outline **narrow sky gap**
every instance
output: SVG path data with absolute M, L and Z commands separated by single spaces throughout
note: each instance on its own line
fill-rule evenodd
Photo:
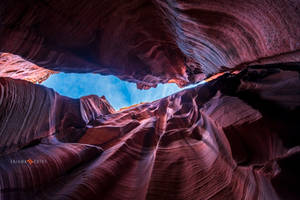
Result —
M 45 81 L 41 84 L 47 87 L 52 88 L 57 92 L 62 95 L 74 98 L 79 98 L 83 96 L 94 94 L 100 96 L 104 95 L 106 98 L 115 109 L 118 110 L 123 107 L 126 107 L 143 102 L 151 102 L 156 100 L 170 95 L 179 91 L 188 88 L 196 86 L 192 85 L 185 88 L 179 88 L 175 83 L 165 84 L 159 84 L 156 88 L 152 88 L 148 90 L 140 90 L 136 88 L 136 84 L 121 80 L 113 75 L 106 76 L 90 73 L 83 74 L 75 73 L 60 73 L 52 75 Z

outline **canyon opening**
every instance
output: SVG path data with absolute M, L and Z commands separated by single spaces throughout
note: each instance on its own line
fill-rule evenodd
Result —
M 127 0 L 22 0 L 0 0 L 0 200 L 59 199 L 100 199 L 141 200 L 145 199 L 200 200 L 213 200 L 300 199 L 299 183 L 300 172 L 300 0 L 294 0 Z
M 137 88 L 135 83 L 131 83 L 126 81 L 121 80 L 114 76 L 103 76 L 98 74 L 84 73 L 86 74 L 70 73 L 60 73 L 51 75 L 48 79 L 41 83 L 41 84 L 53 89 L 61 95 L 67 96 L 73 98 L 79 98 L 83 96 L 94 95 L 101 96 L 105 96 L 105 97 L 115 110 L 119 110 L 125 108 L 135 105 L 154 101 L 170 95 L 179 91 L 183 89 L 179 88 L 175 83 L 160 84 L 155 88 L 151 88 L 147 90 L 142 90 Z

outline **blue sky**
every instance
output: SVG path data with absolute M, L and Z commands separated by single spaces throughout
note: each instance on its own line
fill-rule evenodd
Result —
M 104 95 L 106 98 L 115 109 L 118 110 L 123 107 L 127 107 L 142 102 L 151 102 L 158 99 L 165 97 L 181 90 L 183 90 L 173 83 L 167 84 L 159 84 L 156 88 L 152 88 L 148 90 L 140 90 L 136 88 L 136 84 L 121 80 L 114 76 L 105 76 L 97 74 L 88 73 L 84 74 L 74 73 L 60 73 L 52 75 L 45 81 L 41 84 L 47 87 L 52 88 L 60 94 L 66 96 L 74 98 L 78 98 L 82 96 L 93 94 L 100 96 Z

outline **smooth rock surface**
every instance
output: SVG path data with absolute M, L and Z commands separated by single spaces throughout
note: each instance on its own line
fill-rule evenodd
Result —
M 22 1 L 14 0 L 1 0 L 0 5 L 0 51 L 14 53 L 40 66 L 57 71 L 72 72 L 91 72 L 115 75 L 122 79 L 135 82 L 139 88 L 155 87 L 159 83 L 174 82 L 181 86 L 200 81 L 207 75 L 211 75 L 237 67 L 244 67 L 246 63 L 299 62 L 300 38 L 300 0 L 235 0 L 231 1 L 223 0 L 203 0 L 199 1 L 189 0 L 116 0 L 112 1 L 84 0 L 70 0 L 62 1 L 50 0 L 42 1 L 26 0 Z
M 300 102 L 299 93 L 299 72 L 276 69 L 249 69 L 236 75 L 226 74 L 203 85 L 188 89 L 151 103 L 145 103 L 116 113 L 105 99 L 91 96 L 75 99 L 61 97 L 49 89 L 23 81 L 6 78 L 1 78 L 1 107 L 9 102 L 13 105 L 31 99 L 33 94 L 46 95 L 47 103 L 56 100 L 57 103 L 50 103 L 57 108 L 47 119 L 55 118 L 59 125 L 54 134 L 48 131 L 41 135 L 39 131 L 31 137 L 28 131 L 19 132 L 10 130 L 5 133 L 13 133 L 16 141 L 29 142 L 41 137 L 40 143 L 32 143 L 22 148 L 14 148 L 0 158 L 1 185 L 0 194 L 3 199 L 148 199 L 297 199 L 299 192 L 296 188 L 289 192 L 283 183 L 295 183 L 295 177 L 290 175 L 298 158 L 300 139 L 299 134 L 300 128 L 298 119 Z M 29 130 L 34 125 L 49 130 L 48 121 L 36 123 L 33 119 L 37 115 L 29 115 L 17 106 L 10 115 L 1 115 L 1 122 L 13 123 L 11 117 L 25 122 L 13 124 L 15 129 Z M 17 86 L 27 92 L 13 91 L 18 98 L 4 96 L 7 87 Z M 41 164 L 35 163 L 29 165 L 28 159 L 45 161 Z M 13 136 L 1 133 L 1 142 Z M 285 103 L 285 97 L 293 97 L 293 101 Z M 26 160 L 23 164 L 17 164 L 12 160 Z M 6 150 L 7 143 L 1 143 L 1 149 Z M 283 91 L 280 98 L 275 97 L 279 91 Z M 276 104 L 275 110 L 268 109 Z M 77 127 L 82 121 L 83 127 Z M 292 83 L 294 89 L 289 89 Z M 43 106 L 39 111 L 43 113 Z M 58 107 L 62 102 L 64 106 Z
M 216 200 L 299 199 L 300 127 L 300 0 L 294 0 L 135 0 L 66 0 L 62 1 L 52 0 L 0 0 L 0 117 L 0 200 L 55 199 L 133 199 Z M 90 72 L 114 75 L 124 80 L 135 82 L 140 89 L 147 89 L 161 83 L 176 83 L 181 86 L 198 82 L 210 76 L 208 83 L 172 95 L 150 103 L 144 103 L 116 112 L 104 97 L 90 96 L 73 99 L 59 95 L 51 89 L 25 81 L 38 82 L 43 80 L 49 75 L 50 71 L 83 73 Z
M 8 53 L 0 53 L 0 77 L 10 77 L 10 78 L 26 80 L 35 83 L 40 83 L 47 79 L 50 75 L 56 73 L 55 71 L 45 69 L 27 61 L 16 55 L 15 55 Z

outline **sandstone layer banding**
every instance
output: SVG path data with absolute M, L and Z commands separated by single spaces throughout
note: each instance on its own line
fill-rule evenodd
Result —
M 112 1 L 84 0 L 45 1 L 23 0 L 1 0 L 0 6 L 0 199 L 179 199 L 237 199 L 300 199 L 299 183 L 300 147 L 300 0 L 198 0 L 116 0 Z M 161 83 L 175 82 L 180 86 L 197 83 L 206 78 L 217 75 L 205 84 L 179 92 L 165 98 L 116 111 L 105 98 L 92 95 L 75 99 L 59 95 L 53 90 L 37 84 L 55 72 L 89 72 L 114 75 L 126 81 L 135 82 L 140 89 L 147 89 Z

